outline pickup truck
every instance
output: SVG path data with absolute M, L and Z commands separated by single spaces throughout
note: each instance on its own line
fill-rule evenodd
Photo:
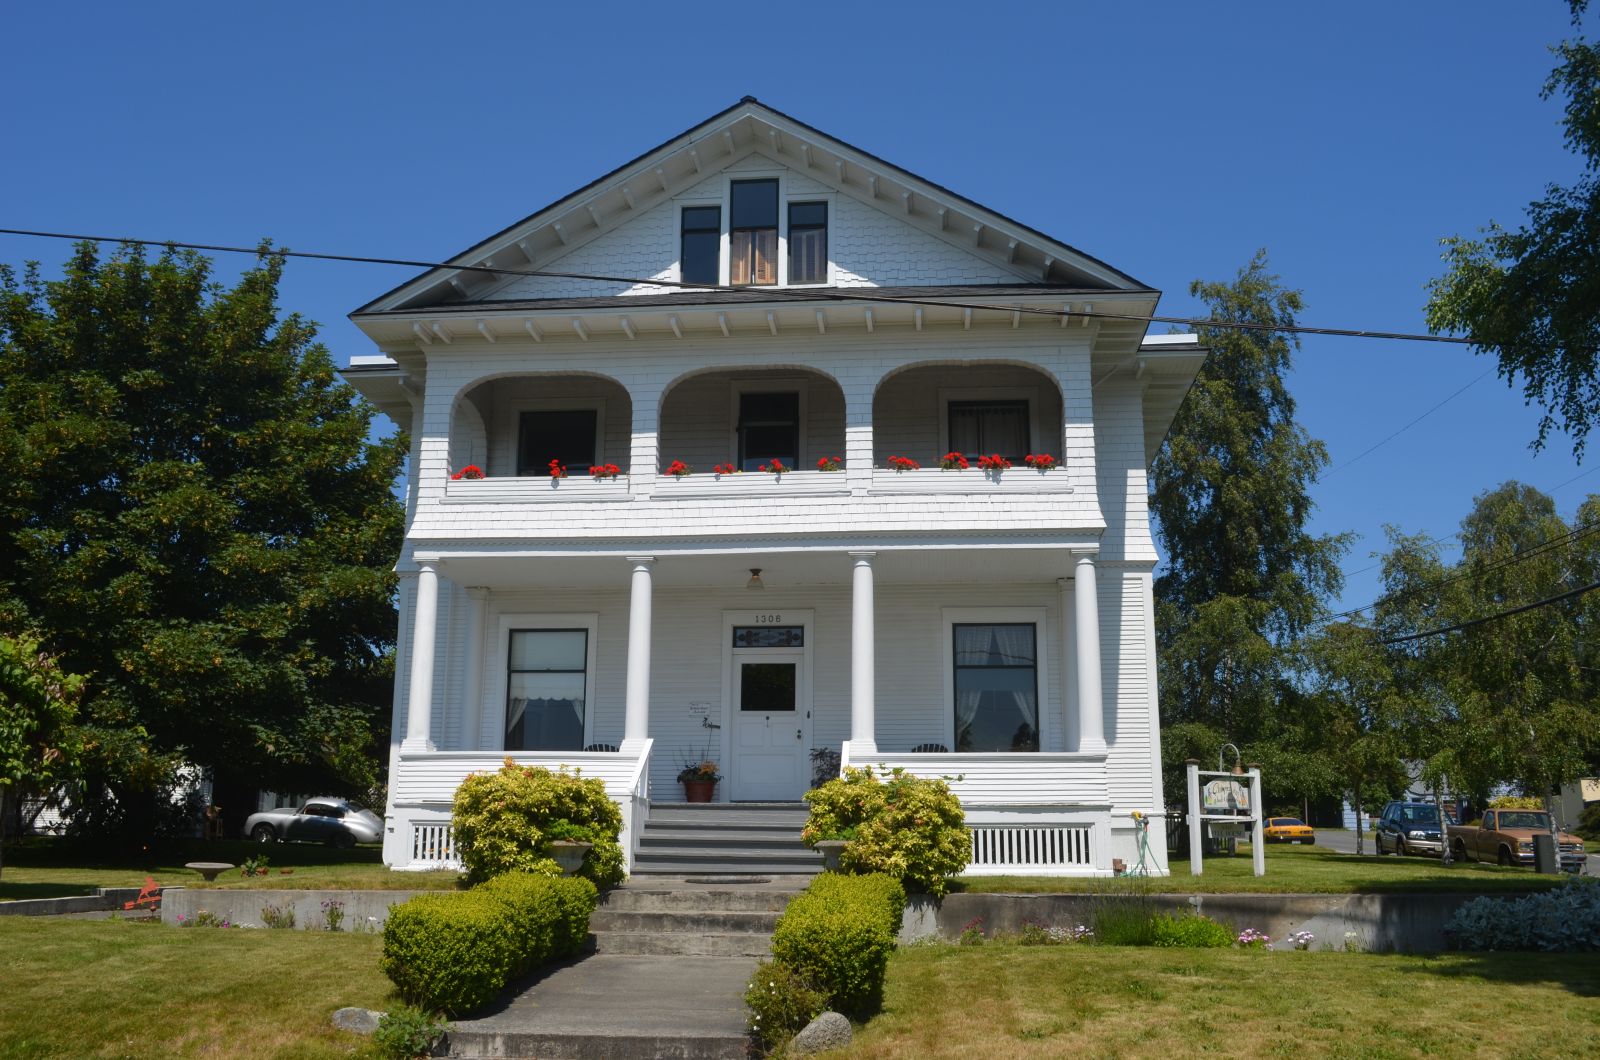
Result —
M 1486 811 L 1480 826 L 1449 825 L 1452 854 L 1457 861 L 1472 860 L 1494 861 L 1502 865 L 1533 865 L 1535 860 L 1533 838 L 1538 833 L 1550 834 L 1552 827 L 1550 813 L 1542 810 L 1502 809 Z M 1580 837 L 1563 832 L 1557 835 L 1558 855 L 1561 868 L 1570 872 L 1581 872 L 1586 862 L 1586 854 Z

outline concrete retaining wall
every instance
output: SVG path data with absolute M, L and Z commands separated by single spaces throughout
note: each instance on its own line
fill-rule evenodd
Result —
M 932 937 L 955 940 L 968 925 L 980 919 L 984 934 L 1017 933 L 1025 922 L 1070 928 L 1080 924 L 1093 925 L 1097 911 L 1112 902 L 1146 901 L 1153 912 L 1175 914 L 1198 912 L 1240 931 L 1250 927 L 1272 936 L 1272 948 L 1292 948 L 1287 940 L 1290 933 L 1308 929 L 1317 937 L 1313 948 L 1345 949 L 1348 934 L 1353 945 L 1363 951 L 1429 953 L 1446 950 L 1443 927 L 1457 908 L 1478 895 L 1464 894 L 1236 894 L 1202 895 L 1160 894 L 1138 898 L 1092 894 L 1021 895 L 961 893 L 937 901 L 923 897 L 909 901 L 902 927 L 901 941 Z
M 93 895 L 40 899 L 28 899 L 5 902 L 0 902 L 0 916 L 40 916 L 102 911 L 122 909 L 124 902 L 136 900 L 141 888 L 96 888 Z
M 239 926 L 262 927 L 261 910 L 268 905 L 294 909 L 296 928 L 302 930 L 321 929 L 326 922 L 321 903 L 332 900 L 342 901 L 344 914 L 341 931 L 381 931 L 391 907 L 425 891 L 370 890 L 208 889 L 170 887 L 164 890 L 161 917 L 163 924 L 177 925 L 179 916 L 192 920 L 202 909 Z

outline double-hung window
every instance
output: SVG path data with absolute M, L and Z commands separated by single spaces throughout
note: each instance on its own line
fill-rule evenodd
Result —
M 570 629 L 516 629 L 510 630 L 505 735 L 505 750 L 579 750 L 584 746 L 589 628 Z
M 1018 463 L 1031 449 L 1028 400 L 952 400 L 947 403 L 949 450 L 967 454 L 998 454 Z
M 738 464 L 742 471 L 753 471 L 777 458 L 790 470 L 799 465 L 800 400 L 798 391 L 782 392 L 744 392 L 739 395 L 738 442 Z
M 795 202 L 788 205 L 788 283 L 792 285 L 813 284 L 826 284 L 828 279 L 827 219 L 828 207 L 826 202 Z
M 540 409 L 525 411 L 520 414 L 518 426 L 517 476 L 547 476 L 551 474 L 550 465 L 552 459 L 571 469 L 586 469 L 598 462 L 598 410 L 593 408 L 580 409 Z
M 720 282 L 719 272 L 721 229 L 721 208 L 717 206 L 684 207 L 681 214 L 681 240 L 680 281 L 687 283 L 715 285 Z
M 777 281 L 778 237 L 778 181 L 774 179 L 732 181 L 730 188 L 730 259 L 729 282 L 734 285 L 775 285 Z
M 1037 626 L 1033 623 L 956 623 L 952 625 L 954 674 L 955 746 L 956 752 L 1039 751 Z

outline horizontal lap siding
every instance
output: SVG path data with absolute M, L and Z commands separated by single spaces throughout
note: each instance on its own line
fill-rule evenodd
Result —
M 503 760 L 495 755 L 477 755 L 469 756 L 443 754 L 406 761 L 393 786 L 392 798 L 398 803 L 447 803 L 451 801 L 458 786 L 469 774 L 494 772 L 500 768 Z M 628 795 L 634 762 L 615 755 L 542 755 L 517 757 L 523 763 L 554 769 L 567 766 L 586 778 L 596 778 L 605 782 L 608 794 L 618 798 Z
M 1112 571 L 1099 584 L 1103 627 L 1102 652 L 1104 694 L 1107 705 L 1106 732 L 1109 748 L 1107 768 L 1111 795 L 1118 810 L 1154 809 L 1159 781 L 1152 777 L 1152 744 L 1150 707 L 1153 675 L 1149 673 L 1147 632 L 1148 580 L 1140 573 Z
M 960 755 L 951 755 L 947 764 L 928 760 L 926 756 L 898 757 L 891 754 L 881 754 L 872 758 L 886 769 L 900 767 L 915 775 L 944 778 L 965 805 L 1016 805 L 1045 800 L 1067 804 L 1096 805 L 1105 803 L 1106 791 L 1101 767 L 1095 762 L 1052 762 L 1033 755 L 1017 755 L 1004 762 L 973 762 Z M 867 764 L 865 759 L 852 764 Z

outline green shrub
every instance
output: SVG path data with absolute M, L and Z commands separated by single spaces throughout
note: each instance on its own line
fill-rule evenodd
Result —
M 1133 946 L 1154 946 L 1157 937 L 1156 926 L 1157 915 L 1135 903 L 1109 903 L 1095 912 L 1094 937 L 1096 942 L 1102 945 Z
M 1161 915 L 1153 919 L 1153 945 L 1160 947 L 1195 948 L 1223 948 L 1231 946 L 1235 940 L 1233 932 L 1226 926 L 1202 915 L 1185 915 L 1179 916 Z
M 452 819 L 456 849 L 470 881 L 475 884 L 512 871 L 533 871 L 550 856 L 550 844 L 557 838 L 593 843 L 578 874 L 601 886 L 611 886 L 623 880 L 625 859 L 619 841 L 622 824 L 621 813 L 598 778 L 585 779 L 563 768 L 555 773 L 543 768 L 518 766 L 508 757 L 499 772 L 468 775 L 455 794 Z
M 970 861 L 971 843 L 960 804 L 943 780 L 914 777 L 897 767 L 886 780 L 880 780 L 870 767 L 850 767 L 839 777 L 807 792 L 810 814 L 801 836 L 808 846 L 825 839 L 846 839 L 849 843 L 841 856 L 841 868 L 852 873 L 885 873 L 899 879 L 907 890 L 941 896 L 948 891 L 948 878 L 962 871 Z
M 523 952 L 515 974 L 521 975 L 548 961 L 572 956 L 581 950 L 587 938 L 589 919 L 597 903 L 598 891 L 588 879 L 538 876 L 525 873 L 507 873 L 488 882 L 472 892 L 491 896 L 504 903 L 513 922 L 512 930 Z
M 775 961 L 763 961 L 757 967 L 747 988 L 745 1002 L 751 1013 L 749 1031 L 762 1055 L 773 1053 L 828 1007 L 828 994 L 811 983 L 804 976 L 783 964 Z
M 407 1002 L 453 1015 L 474 1010 L 494 999 L 507 983 L 549 961 L 573 955 L 581 949 L 587 937 L 589 919 L 598 898 L 593 882 L 580 878 L 557 878 L 510 872 L 468 892 L 421 895 L 391 909 L 385 929 L 381 966 Z
M 776 925 L 771 949 L 776 960 L 828 994 L 832 1007 L 847 1014 L 865 1015 L 876 1009 L 880 1000 L 888 959 L 895 945 L 905 893 L 896 880 L 882 876 L 844 876 L 825 872 L 802 894 L 791 901 Z
M 444 1023 L 435 1016 L 421 1009 L 412 1006 L 402 1005 L 390 1010 L 381 1017 L 372 1038 L 376 1052 L 386 1060 L 414 1060 L 431 1055 L 434 1044 L 445 1029 Z
M 297 925 L 295 908 L 292 902 L 287 902 L 281 905 L 269 904 L 263 906 L 260 911 L 260 918 L 264 927 L 271 929 L 292 929 Z
M 453 1015 L 477 1009 L 495 998 L 520 966 L 521 951 L 513 933 L 516 925 L 504 902 L 492 895 L 475 892 L 420 895 L 392 908 L 385 926 L 380 967 L 396 986 L 403 999 L 412 1004 Z

